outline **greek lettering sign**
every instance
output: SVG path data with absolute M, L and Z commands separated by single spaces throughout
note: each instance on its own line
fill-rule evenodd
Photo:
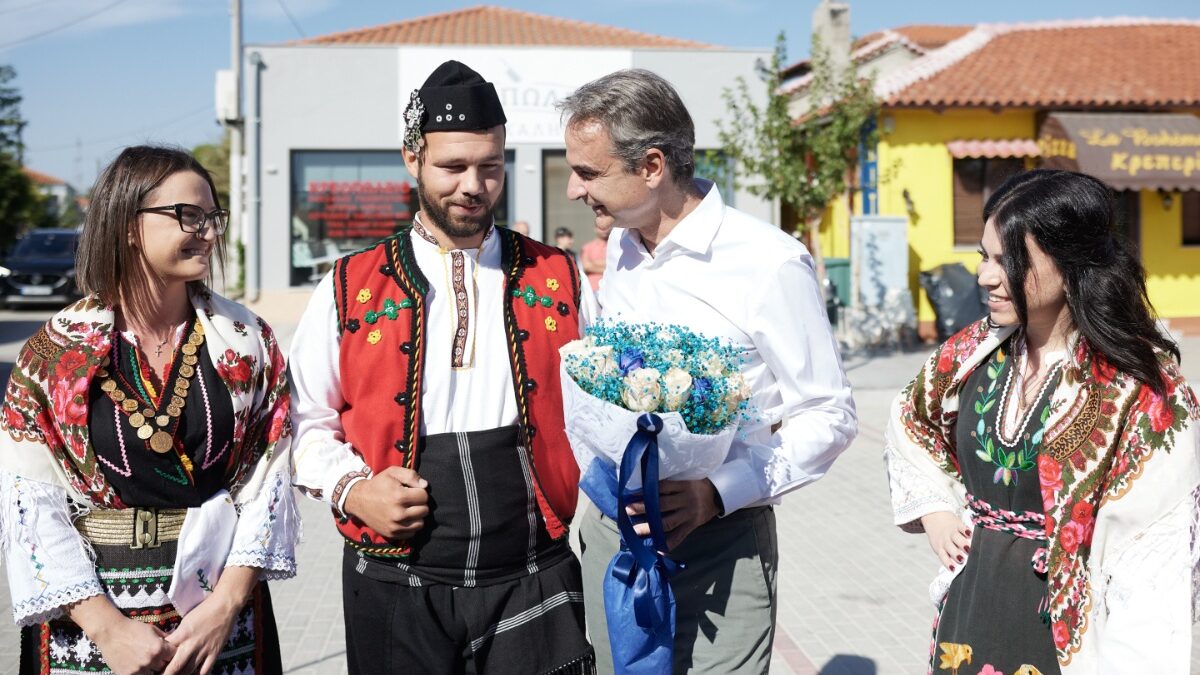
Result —
M 1157 113 L 1054 113 L 1047 116 L 1039 132 L 1038 142 L 1042 167 L 1075 170 L 1093 175 L 1119 190 L 1141 190 L 1146 189 L 1185 190 L 1200 189 L 1200 118 L 1189 114 Z
M 297 214 L 303 216 L 307 226 L 328 239 L 377 239 L 390 236 L 401 222 L 411 220 L 416 207 L 416 190 L 405 181 L 309 181 Z
M 419 88 L 431 72 L 448 58 L 460 61 L 494 84 L 508 120 L 506 127 L 506 144 L 511 145 L 524 143 L 562 146 L 563 130 L 556 104 L 580 86 L 603 75 L 632 66 L 632 52 L 626 49 L 540 48 L 406 47 L 399 50 L 400 111 L 407 105 L 412 90 Z M 398 139 L 403 137 L 403 120 L 399 120 Z

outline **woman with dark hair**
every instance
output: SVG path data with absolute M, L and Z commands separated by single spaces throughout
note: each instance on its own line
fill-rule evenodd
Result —
M 944 342 L 893 404 L 885 449 L 896 525 L 910 532 L 924 531 L 943 566 L 930 591 L 939 608 L 931 656 L 930 672 L 993 673 L 1188 673 L 1196 566 L 1200 436 L 1197 396 L 1179 374 L 1177 346 L 1159 332 L 1145 290 L 1144 271 L 1115 233 L 1110 189 L 1092 176 L 1037 169 L 1007 180 L 986 203 L 977 282 L 987 290 L 990 316 Z
M 265 580 L 295 574 L 294 546 L 299 524 L 290 483 L 289 390 L 282 356 L 269 326 L 245 308 L 213 293 L 207 286 L 223 256 L 226 218 L 210 175 L 189 153 L 171 148 L 140 146 L 125 149 L 97 180 L 78 252 L 78 282 L 86 297 L 53 316 L 23 347 L 9 381 L 0 420 L 0 529 L 15 621 L 22 626 L 20 672 L 213 673 L 281 673 L 279 648 Z

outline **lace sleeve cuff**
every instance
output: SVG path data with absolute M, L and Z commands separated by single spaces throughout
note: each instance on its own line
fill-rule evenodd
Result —
M 104 595 L 105 591 L 96 578 L 42 594 L 13 604 L 13 617 L 17 625 L 21 627 L 33 625 L 61 617 L 70 605 L 93 596 Z

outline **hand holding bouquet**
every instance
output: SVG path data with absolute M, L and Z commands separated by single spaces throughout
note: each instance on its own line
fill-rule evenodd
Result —
M 567 435 L 584 474 L 580 485 L 598 508 L 617 523 L 622 543 L 604 578 L 604 600 L 615 671 L 620 674 L 671 672 L 676 613 L 670 580 L 684 565 L 668 558 L 658 494 L 658 479 L 702 479 L 723 463 L 737 429 L 749 406 L 750 390 L 739 370 L 742 360 L 737 348 L 727 342 L 699 335 L 683 327 L 602 321 L 588 329 L 586 337 L 561 347 L 561 378 Z M 633 501 L 643 501 L 651 537 L 638 538 L 625 507 Z

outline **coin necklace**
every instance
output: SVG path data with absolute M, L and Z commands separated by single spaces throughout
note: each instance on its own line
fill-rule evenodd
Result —
M 174 435 L 165 429 L 181 416 L 192 377 L 196 374 L 199 348 L 204 343 L 204 330 L 200 323 L 196 321 L 192 332 L 180 350 L 183 354 L 182 363 L 178 368 L 170 400 L 164 414 L 155 414 L 149 400 L 143 409 L 137 399 L 128 396 L 120 388 L 110 372 L 111 360 L 106 356 L 96 375 L 102 378 L 101 389 L 112 401 L 116 407 L 125 413 L 130 424 L 140 439 L 148 442 L 150 449 L 159 454 L 170 452 L 174 444 Z

